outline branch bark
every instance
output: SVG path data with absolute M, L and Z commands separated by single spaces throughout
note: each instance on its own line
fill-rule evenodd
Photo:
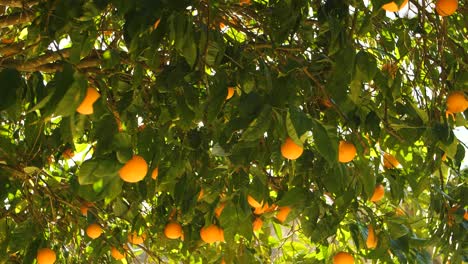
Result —
M 39 2 L 39 0 L 31 0 L 27 1 L 23 0 L 0 0 L 0 5 L 4 6 L 21 8 L 28 7 L 30 7 L 38 4 Z
M 4 28 L 8 27 L 12 25 L 22 24 L 27 23 L 32 21 L 34 17 L 31 13 L 26 13 L 20 12 L 22 13 L 17 13 L 6 15 L 0 16 L 0 28 Z

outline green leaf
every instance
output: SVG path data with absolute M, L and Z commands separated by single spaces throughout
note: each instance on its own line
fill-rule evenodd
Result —
M 272 117 L 272 107 L 269 105 L 265 105 L 260 113 L 257 118 L 254 119 L 249 125 L 249 126 L 242 134 L 241 140 L 246 141 L 253 141 L 258 140 L 258 139 L 263 137 L 264 133 L 267 131 L 270 126 L 271 121 Z
M 113 177 L 117 176 L 118 171 L 123 165 L 114 160 L 88 160 L 83 163 L 80 167 L 78 174 L 78 180 L 81 185 L 93 184 L 101 178 L 109 177 Z
M 319 120 L 313 118 L 312 123 L 314 143 L 322 156 L 330 163 L 336 163 L 338 159 L 338 145 L 336 135 L 331 135 L 322 124 Z
M 87 87 L 87 78 L 81 74 L 76 71 L 73 76 L 74 81 L 71 85 L 67 90 L 63 97 L 58 104 L 56 108 L 55 113 L 57 115 L 63 116 L 67 116 L 73 114 L 81 103 L 85 96 Z
M 367 82 L 373 79 L 378 70 L 377 65 L 377 63 L 375 57 L 369 53 L 361 50 L 357 53 L 356 57 L 355 72 L 354 72 L 356 81 L 357 80 L 361 80 Z
M 18 94 L 20 94 L 23 86 L 24 82 L 19 72 L 15 69 L 5 68 L 0 73 L 0 93 L 1 97 L 0 104 L 0 111 L 8 108 L 13 105 L 17 104 Z

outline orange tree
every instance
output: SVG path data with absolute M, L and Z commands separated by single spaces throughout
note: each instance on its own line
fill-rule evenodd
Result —
M 466 170 L 460 168 L 466 152 L 452 128 L 466 125 L 468 73 L 467 68 L 467 5 L 457 0 L 386 1 L 338 0 L 139 0 L 0 0 L 0 263 L 111 263 L 117 261 L 205 263 L 360 263 L 460 263 L 467 258 Z

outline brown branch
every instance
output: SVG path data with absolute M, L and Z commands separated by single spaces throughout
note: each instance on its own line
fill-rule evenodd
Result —
M 43 65 L 59 60 L 63 58 L 68 58 L 70 54 L 70 49 L 65 49 L 59 51 L 53 52 L 49 52 L 36 58 L 19 63 L 20 62 L 14 61 L 4 61 L 1 66 L 6 67 L 15 68 L 20 71 L 33 71 Z
M 24 45 L 23 43 L 16 43 L 18 44 L 7 45 L 9 46 L 0 47 L 0 54 L 3 58 L 20 53 L 23 49 Z
M 32 21 L 34 17 L 31 13 L 16 13 L 12 14 L 0 16 L 0 28 L 5 28 L 11 26 L 11 25 L 15 25 L 27 23 Z
M 2 6 L 15 7 L 19 8 L 30 7 L 38 4 L 39 2 L 39 0 L 31 0 L 27 1 L 23 0 L 0 0 L 0 5 Z

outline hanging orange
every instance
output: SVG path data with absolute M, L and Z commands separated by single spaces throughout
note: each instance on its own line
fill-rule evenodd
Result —
M 383 9 L 389 12 L 397 12 L 399 11 L 407 5 L 409 0 L 405 0 L 404 2 L 399 5 L 395 2 L 390 2 L 382 6 Z
M 356 147 L 355 147 L 353 143 L 345 141 L 341 141 L 339 142 L 338 153 L 338 158 L 339 162 L 344 163 L 346 163 L 352 161 L 355 157 L 357 153 Z
M 46 248 L 42 248 L 37 251 L 37 258 L 36 256 L 37 262 L 39 264 L 51 264 L 55 263 L 56 259 L 56 255 L 54 251 L 52 249 Z
M 122 179 L 127 182 L 132 183 L 138 182 L 142 180 L 146 175 L 148 170 L 148 166 L 146 162 L 141 156 L 135 155 L 119 170 L 119 174 Z
M 436 5 L 436 12 L 441 16 L 449 16 L 456 12 L 456 11 L 458 7 L 458 0 L 437 0 Z
M 302 155 L 303 151 L 303 147 L 295 143 L 292 139 L 288 137 L 282 145 L 281 148 L 281 152 L 283 157 L 289 159 L 294 160 L 298 158 Z
M 76 110 L 79 113 L 85 115 L 89 115 L 93 113 L 94 111 L 93 104 L 99 99 L 100 95 L 98 91 L 94 88 L 88 87 L 87 92 L 85 97 L 81 104 L 80 104 Z
M 353 256 L 348 253 L 344 252 L 340 252 L 336 254 L 333 259 L 333 264 L 353 264 L 354 262 L 354 260 Z

